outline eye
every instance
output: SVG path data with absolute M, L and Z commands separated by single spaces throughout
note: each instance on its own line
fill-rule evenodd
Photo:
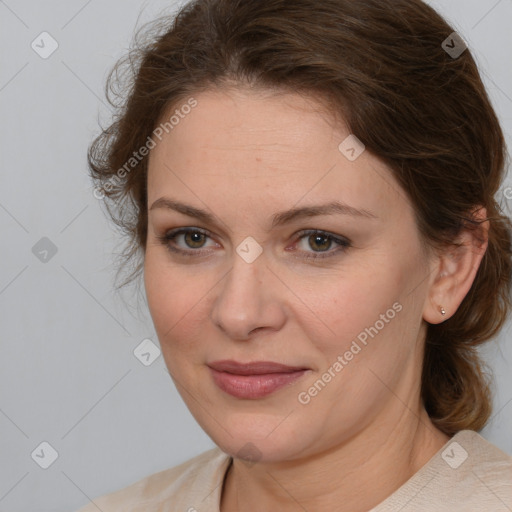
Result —
M 331 257 L 345 251 L 351 246 L 351 242 L 347 239 L 321 230 L 304 230 L 296 234 L 296 243 L 294 247 L 286 250 L 295 252 L 298 248 L 301 253 L 300 257 L 306 259 L 317 259 Z M 166 232 L 165 234 L 157 236 L 159 240 L 169 251 L 191 257 L 203 256 L 207 248 L 220 247 L 217 243 L 212 240 L 208 232 L 202 229 L 190 227 L 191 228 L 180 228 Z
M 201 249 L 218 246 L 219 245 L 212 241 L 213 245 L 206 245 L 211 236 L 205 231 L 198 228 L 181 228 L 164 233 L 166 234 L 157 237 L 161 243 L 167 247 L 170 251 L 190 256 L 202 255 L 203 251 Z
M 315 259 L 316 258 L 323 258 L 330 257 L 345 251 L 351 246 L 351 242 L 347 239 L 330 233 L 318 230 L 305 230 L 297 234 L 299 249 L 305 253 L 302 257 Z M 294 247 L 293 251 L 297 251 Z

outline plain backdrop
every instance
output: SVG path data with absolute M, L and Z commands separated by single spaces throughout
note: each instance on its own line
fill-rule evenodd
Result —
M 119 239 L 103 214 L 87 176 L 85 150 L 98 129 L 98 119 L 107 122 L 110 110 L 104 104 L 104 85 L 108 70 L 130 45 L 135 28 L 161 14 L 174 12 L 176 2 L 160 0 L 88 0 L 0 0 L 0 144 L 0 224 L 1 228 L 0 277 L 1 352 L 0 361 L 0 512 L 62 512 L 75 510 L 96 496 L 119 489 L 142 477 L 177 464 L 214 446 L 210 438 L 198 427 L 179 397 L 160 357 L 147 367 L 132 352 L 146 338 L 158 343 L 143 301 L 139 313 L 136 307 L 136 289 L 130 289 L 125 300 L 113 291 L 114 255 L 120 250 Z M 512 35 L 512 0 L 437 0 L 430 2 L 444 14 L 467 41 L 477 59 L 510 145 L 512 130 Z M 506 452 L 512 453 L 512 350 L 507 325 L 496 342 L 486 348 L 484 354 L 495 373 L 496 391 L 494 417 L 482 434 Z M 47 59 L 40 56 L 52 49 L 52 44 L 59 47 Z M 510 203 L 503 192 L 503 206 L 510 212 Z M 56 459 L 47 469 L 40 467 Z

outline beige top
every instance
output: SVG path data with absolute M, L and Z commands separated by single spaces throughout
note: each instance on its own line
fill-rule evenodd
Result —
M 475 432 L 465 430 L 458 433 L 449 441 L 415 474 L 390 496 L 368 512 L 512 512 L 512 458 Z M 95 500 L 78 512 L 177 512 L 218 512 L 224 476 L 233 459 L 216 447 L 180 465 L 152 475 L 122 490 Z

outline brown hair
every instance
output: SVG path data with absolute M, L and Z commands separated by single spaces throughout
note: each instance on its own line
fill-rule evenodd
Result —
M 304 93 L 330 105 L 333 115 L 339 114 L 368 150 L 387 163 L 413 204 L 421 237 L 432 247 L 451 245 L 462 228 L 476 224 L 471 215 L 477 205 L 485 207 L 490 221 L 489 244 L 472 287 L 454 316 L 439 325 L 428 325 L 422 379 L 422 401 L 436 426 L 449 435 L 464 429 L 480 430 L 488 420 L 491 409 L 489 381 L 475 348 L 496 334 L 503 324 L 510 307 L 511 251 L 511 224 L 495 200 L 504 175 L 506 149 L 503 134 L 469 49 L 456 58 L 443 49 L 442 44 L 454 31 L 430 6 L 418 0 L 196 0 L 183 7 L 176 17 L 158 19 L 145 34 L 150 38 L 139 44 L 112 70 L 107 83 L 107 98 L 118 109 L 116 119 L 92 144 L 88 153 L 91 172 L 113 219 L 128 234 L 127 260 L 144 253 L 147 233 L 146 156 L 127 170 L 126 163 L 137 149 L 146 145 L 165 112 L 205 89 L 235 83 Z M 142 265 L 141 259 L 126 284 L 139 274 Z

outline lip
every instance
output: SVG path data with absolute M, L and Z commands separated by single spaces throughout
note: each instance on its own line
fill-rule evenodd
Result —
M 304 375 L 309 369 L 305 367 L 290 366 L 274 362 L 266 361 L 261 361 L 246 363 L 224 360 L 226 361 L 218 361 L 208 364 L 210 370 L 214 381 L 221 390 L 237 398 L 244 399 L 258 399 L 269 395 L 284 387 L 293 383 Z

